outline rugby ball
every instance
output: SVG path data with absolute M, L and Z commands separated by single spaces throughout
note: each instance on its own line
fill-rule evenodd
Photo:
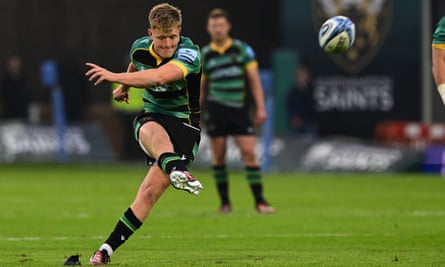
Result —
M 325 21 L 322 25 L 319 31 L 319 44 L 322 49 L 327 53 L 332 54 L 337 54 L 342 53 L 348 50 L 353 44 L 355 40 L 355 25 L 348 17 L 344 16 L 334 16 Z

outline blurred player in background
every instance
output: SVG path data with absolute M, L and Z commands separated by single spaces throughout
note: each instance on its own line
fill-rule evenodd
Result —
M 18 119 L 24 121 L 28 120 L 28 108 L 31 101 L 30 97 L 31 93 L 28 80 L 23 68 L 24 64 L 21 56 L 17 55 L 12 55 L 8 58 L 5 73 L 5 75 L 0 82 L 0 108 L 3 108 L 3 117 L 0 111 L 0 118 L 9 119 Z
M 437 25 L 433 34 L 432 47 L 432 71 L 437 88 L 442 100 L 442 102 L 445 106 L 445 16 L 442 17 Z M 444 177 L 445 173 L 445 151 L 442 154 L 442 168 L 441 172 Z
M 228 181 L 228 173 L 226 168 L 225 159 L 227 137 L 231 134 L 240 150 L 247 174 L 248 181 L 255 199 L 256 209 L 259 213 L 272 213 L 276 210 L 266 202 L 263 196 L 262 176 L 260 170 L 260 165 L 255 154 L 255 147 L 256 141 L 253 122 L 250 116 L 249 93 L 251 92 L 255 105 L 254 122 L 257 126 L 261 124 L 267 119 L 264 103 L 263 89 L 260 80 L 257 62 L 252 48 L 244 42 L 230 37 L 229 33 L 231 26 L 228 15 L 223 9 L 215 9 L 210 12 L 208 19 L 207 29 L 211 39 L 210 43 L 202 49 L 203 71 L 203 76 L 201 80 L 201 104 L 206 107 L 205 121 L 208 134 L 211 140 L 213 172 L 221 202 L 220 212 L 229 213 L 232 208 L 229 196 Z
M 433 34 L 432 47 L 432 71 L 438 91 L 441 97 L 444 104 L 445 104 L 445 16 L 440 19 L 440 20 L 436 27 L 436 28 Z
M 200 139 L 199 117 L 200 119 L 199 90 L 201 73 L 200 50 L 189 38 L 180 35 L 182 19 L 181 10 L 168 4 L 160 4 L 155 6 L 150 10 L 148 36 L 138 39 L 134 42 L 130 52 L 131 62 L 126 73 L 114 73 L 94 64 L 86 63 L 91 68 L 86 74 L 91 81 L 95 80 L 95 85 L 104 81 L 115 82 L 121 84 L 113 93 L 114 99 L 118 101 L 129 101 L 128 93 L 129 87 L 144 88 L 144 112 L 137 116 L 134 122 L 135 136 L 141 148 L 147 156 L 147 162 L 150 168 L 141 185 L 134 201 L 120 219 L 108 238 L 93 255 L 90 260 L 90 265 L 104 265 L 109 263 L 111 255 L 120 246 L 140 227 L 150 212 L 153 206 L 170 184 L 177 188 L 197 195 L 203 187 L 187 170 L 188 165 L 193 161 Z
M 297 136 L 303 136 L 316 137 L 316 114 L 315 101 L 313 95 L 313 90 L 311 78 L 311 72 L 308 64 L 301 63 L 296 70 L 294 84 L 287 94 L 286 101 L 288 120 L 291 132 Z

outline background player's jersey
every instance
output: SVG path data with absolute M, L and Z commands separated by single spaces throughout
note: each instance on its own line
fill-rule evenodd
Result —
M 445 50 L 445 16 L 443 17 L 442 17 L 437 25 L 435 30 L 433 34 L 432 47 L 434 48 L 441 49 Z
M 149 88 L 145 88 L 143 97 L 144 103 L 144 108 L 146 112 L 154 112 L 172 116 L 189 120 L 190 123 L 199 121 L 200 112 L 199 99 L 201 71 L 201 57 L 199 47 L 186 37 L 181 37 L 178 48 L 172 58 L 163 59 L 157 55 L 153 49 L 152 39 L 147 36 L 137 39 L 133 44 L 130 53 L 130 59 L 138 71 L 155 68 L 167 63 L 171 63 L 176 65 L 182 69 L 184 73 L 184 78 L 180 80 L 163 85 L 155 86 Z
M 246 69 L 257 65 L 254 52 L 250 46 L 239 40 L 235 39 L 231 39 L 228 45 L 220 49 L 212 43 L 202 48 L 203 72 L 207 80 L 208 87 L 207 100 L 217 102 L 226 106 L 239 108 L 245 106 L 248 87 L 246 76 Z

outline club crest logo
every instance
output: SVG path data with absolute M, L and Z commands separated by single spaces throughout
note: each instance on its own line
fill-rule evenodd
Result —
M 349 50 L 344 53 L 335 55 L 329 55 L 334 62 L 348 74 L 355 74 L 359 72 L 369 64 L 379 52 L 385 41 L 390 28 L 392 13 L 392 0 L 313 0 L 313 18 L 317 31 L 321 26 L 324 21 L 333 16 L 340 15 L 347 16 L 355 23 L 356 31 L 356 39 L 354 44 Z

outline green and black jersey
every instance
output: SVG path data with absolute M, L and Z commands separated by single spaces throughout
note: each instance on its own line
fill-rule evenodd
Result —
M 445 50 L 445 16 L 441 18 L 441 19 L 437 25 L 435 30 L 433 34 L 432 47 L 435 48 Z
M 201 68 L 201 57 L 199 47 L 186 37 L 181 37 L 177 50 L 172 58 L 163 59 L 153 51 L 153 43 L 150 37 L 146 36 L 136 40 L 131 47 L 130 56 L 131 61 L 138 71 L 155 68 L 167 63 L 171 63 L 176 65 L 182 69 L 184 73 L 184 78 L 167 84 L 145 88 L 143 98 L 145 111 L 163 114 L 189 120 L 189 123 L 195 122 L 199 120 L 200 112 L 199 98 L 200 90 Z
M 203 74 L 207 82 L 207 101 L 211 101 L 216 102 L 225 106 L 239 108 L 245 107 L 248 87 L 248 83 L 246 77 L 246 70 L 257 65 L 254 51 L 248 44 L 236 39 L 231 39 L 225 47 L 218 47 L 212 43 L 202 48 Z

